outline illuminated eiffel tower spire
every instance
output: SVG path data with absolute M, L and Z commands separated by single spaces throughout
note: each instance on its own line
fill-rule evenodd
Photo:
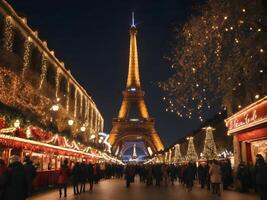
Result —
M 136 144 L 134 144 L 133 147 L 133 153 L 132 157 L 133 159 L 137 158 L 136 148 Z
M 141 87 L 139 72 L 138 56 L 137 43 L 136 37 L 137 33 L 137 30 L 135 24 L 134 16 L 134 12 L 132 12 L 132 23 L 130 29 L 130 47 L 129 62 L 128 75 L 126 88 L 133 88 L 140 89 Z

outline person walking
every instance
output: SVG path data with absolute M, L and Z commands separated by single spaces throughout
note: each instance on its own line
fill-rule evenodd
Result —
M 163 164 L 161 169 L 162 171 L 162 177 L 164 186 L 168 186 L 169 176 L 168 170 L 168 166 L 164 164 L 164 166 Z
M 126 187 L 129 188 L 130 186 L 130 184 L 134 178 L 135 173 L 134 171 L 134 167 L 130 165 L 127 165 L 125 169 L 125 175 L 126 183 Z
M 67 197 L 67 190 L 68 178 L 70 171 L 69 167 L 68 166 L 68 161 L 66 158 L 63 162 L 59 171 L 59 176 L 58 180 L 59 188 L 59 195 L 61 199 L 62 195 L 62 188 L 64 191 L 64 197 Z
M 27 189 L 28 184 L 26 174 L 23 166 L 18 155 L 14 155 L 10 157 L 10 164 L 5 172 L 0 177 L 0 187 L 5 189 L 4 190 L 3 197 L 1 200 L 26 200 L 28 193 L 28 187 Z
M 221 168 L 218 161 L 217 160 L 213 160 L 213 162 L 209 170 L 210 178 L 212 185 L 212 193 L 214 194 L 218 194 L 219 197 L 221 194 L 220 188 L 221 178 Z
M 184 178 L 186 185 L 188 193 L 189 192 L 191 192 L 192 191 L 193 183 L 195 176 L 195 170 L 193 164 L 190 162 L 189 162 L 187 167 L 185 169 L 184 174 Z
M 198 167 L 198 176 L 201 187 L 202 190 L 204 188 L 206 183 L 207 175 L 208 172 L 206 166 L 205 168 L 205 164 L 201 163 Z
M 32 183 L 37 174 L 35 166 L 34 166 L 32 161 L 31 160 L 29 156 L 25 156 L 24 161 L 24 169 L 26 174 L 27 182 L 28 190 L 29 196 L 32 192 Z
M 76 195 L 80 194 L 79 187 L 80 179 L 80 175 L 81 171 L 80 168 L 80 164 L 77 162 L 76 162 L 73 168 L 71 173 L 72 175 L 72 180 L 74 195 Z
M 94 169 L 93 164 L 89 163 L 87 166 L 87 171 L 88 175 L 87 176 L 90 187 L 90 189 L 88 190 L 93 191 L 94 177 Z
M 171 164 L 169 170 L 170 176 L 171 184 L 174 185 L 174 180 L 175 182 L 177 178 L 176 167 L 173 165 L 175 164 Z
M 82 162 L 80 165 L 80 183 L 81 181 L 80 189 L 80 193 L 85 192 L 85 186 L 88 172 L 87 174 L 87 168 L 85 162 Z
M 239 166 L 238 164 L 237 175 L 237 179 L 240 181 L 241 185 L 240 192 L 248 192 L 249 186 L 250 177 L 249 176 L 249 170 L 247 166 L 246 166 L 244 162 L 240 162 Z
M 264 160 L 263 156 L 261 154 L 257 154 L 256 157 L 255 171 L 256 181 L 257 188 L 260 195 L 261 200 L 267 200 L 267 164 Z
M 4 160 L 0 159 L 0 178 L 2 176 L 7 169 L 6 165 L 5 164 Z M 4 187 L 1 187 L 0 185 L 0 199 L 3 199 Z

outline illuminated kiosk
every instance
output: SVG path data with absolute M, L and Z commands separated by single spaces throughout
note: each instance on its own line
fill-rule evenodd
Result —
M 267 156 L 267 95 L 265 97 L 248 106 L 226 119 L 225 122 L 228 129 L 227 135 L 233 135 L 234 159 L 234 164 L 236 168 L 241 161 L 247 163 L 251 163 L 255 164 L 255 157 L 258 153 L 262 155 L 266 160 Z
M 156 152 L 165 149 L 158 134 L 154 127 L 155 123 L 154 119 L 150 117 L 144 100 L 144 96 L 145 92 L 142 90 L 140 81 L 138 60 L 137 43 L 136 39 L 137 31 L 133 17 L 133 22 L 130 28 L 130 50 L 129 61 L 128 76 L 127 81 L 126 88 L 123 92 L 123 100 L 119 112 L 118 117 L 113 119 L 112 124 L 112 129 L 110 133 L 109 141 L 112 146 L 112 151 L 116 156 L 120 156 L 124 148 L 126 148 L 125 143 L 130 141 L 138 143 L 142 141 L 145 146 L 145 150 L 151 155 Z

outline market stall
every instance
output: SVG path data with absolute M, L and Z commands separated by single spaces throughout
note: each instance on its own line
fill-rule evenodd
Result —
M 226 125 L 228 129 L 228 135 L 233 135 L 234 150 L 235 166 L 237 166 L 242 161 L 248 164 L 255 164 L 255 158 L 256 154 L 261 154 L 267 160 L 267 95 L 265 97 L 246 107 L 225 120 Z

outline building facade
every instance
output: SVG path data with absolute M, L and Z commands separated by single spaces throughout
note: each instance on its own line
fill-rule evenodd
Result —
M 58 132 L 66 132 L 71 137 L 80 137 L 82 141 L 88 142 L 92 134 L 96 134 L 103 131 L 104 120 L 95 103 L 91 97 L 72 75 L 70 71 L 66 69 L 64 63 L 57 58 L 54 51 L 48 48 L 47 42 L 40 39 L 37 31 L 33 31 L 27 24 L 27 19 L 18 16 L 9 4 L 2 0 L 0 3 L 0 80 L 0 102 L 4 105 L 17 108 L 23 112 L 36 117 L 45 126 L 54 125 Z

